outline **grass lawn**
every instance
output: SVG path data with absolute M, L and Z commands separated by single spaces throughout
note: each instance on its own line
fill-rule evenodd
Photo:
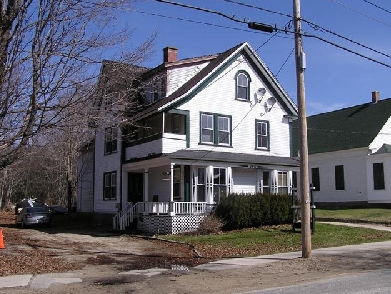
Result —
M 296 251 L 301 251 L 301 235 L 300 230 L 292 231 L 290 225 L 249 229 L 227 232 L 215 235 L 200 236 L 178 235 L 163 236 L 163 238 L 192 244 L 204 257 L 217 258 L 239 256 L 251 256 Z M 312 249 L 372 242 L 391 240 L 391 232 L 378 231 L 369 229 L 348 227 L 317 223 L 316 226 L 316 233 L 312 235 Z
M 316 209 L 315 213 L 317 218 L 333 220 L 333 219 L 338 220 L 342 220 L 358 222 L 362 221 L 365 222 L 388 223 L 391 224 L 391 209 L 373 208 L 363 208 L 361 209 L 342 209 L 334 210 Z

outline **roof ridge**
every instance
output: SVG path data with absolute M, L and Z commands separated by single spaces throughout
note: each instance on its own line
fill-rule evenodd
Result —
M 360 104 L 349 106 L 344 107 L 342 108 L 329 111 L 316 114 L 308 116 L 308 118 L 310 118 L 327 114 L 329 114 L 333 113 L 350 109 L 360 107 L 367 105 L 375 105 L 382 102 L 386 101 L 391 100 L 391 96 L 390 98 L 384 98 L 380 100 L 375 103 L 371 102 L 371 101 Z

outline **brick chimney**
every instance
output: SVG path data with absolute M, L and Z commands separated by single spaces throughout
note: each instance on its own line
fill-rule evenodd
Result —
M 163 50 L 163 61 L 164 63 L 169 62 L 174 62 L 178 60 L 177 53 L 177 48 L 171 47 L 165 47 Z
M 377 103 L 380 99 L 380 95 L 379 91 L 373 91 L 372 94 L 372 103 Z

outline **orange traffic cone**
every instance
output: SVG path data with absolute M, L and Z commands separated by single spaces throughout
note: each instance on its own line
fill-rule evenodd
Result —
M 4 249 L 5 247 L 4 243 L 3 238 L 2 230 L 0 230 L 0 249 Z

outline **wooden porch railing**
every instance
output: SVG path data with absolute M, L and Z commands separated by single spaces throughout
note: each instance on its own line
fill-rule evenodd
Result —
M 206 202 L 138 202 L 133 205 L 133 203 L 128 203 L 125 208 L 113 217 L 113 228 L 116 230 L 123 230 L 132 223 L 134 218 L 141 215 L 145 214 L 168 215 L 184 215 L 205 214 L 210 213 L 213 209 L 214 205 L 207 204 Z

